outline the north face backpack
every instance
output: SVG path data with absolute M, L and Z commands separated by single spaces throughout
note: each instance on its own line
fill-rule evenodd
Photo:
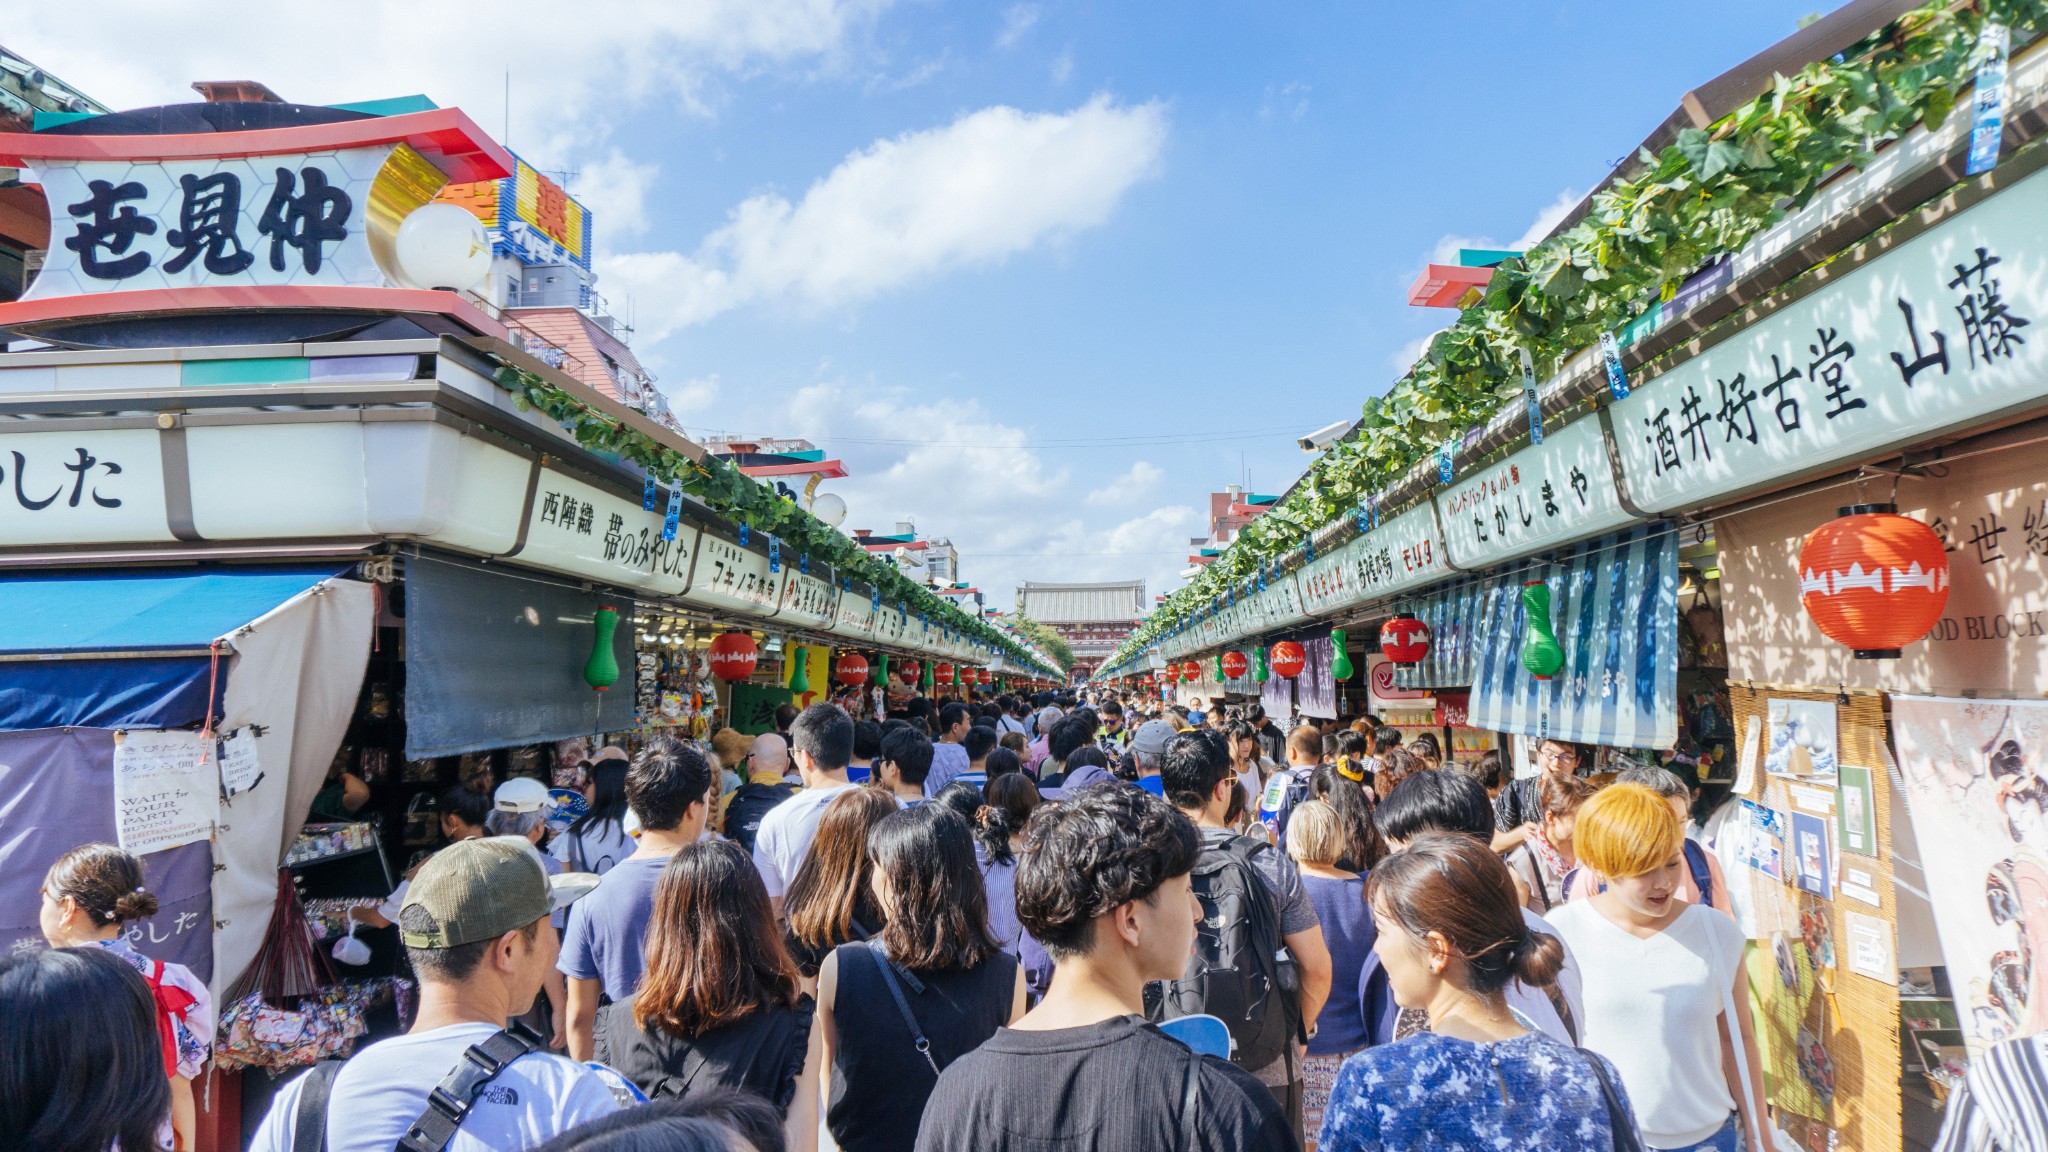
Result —
M 762 821 L 769 811 L 796 794 L 799 789 L 795 785 L 747 783 L 735 791 L 726 808 L 723 834 L 751 853 L 755 844 L 756 834 Z
M 1289 1042 L 1302 1038 L 1298 984 L 1290 963 L 1279 959 L 1283 943 L 1275 898 L 1250 863 L 1257 853 L 1273 849 L 1256 839 L 1241 836 L 1203 851 L 1190 878 L 1202 911 L 1194 952 L 1183 978 L 1146 986 L 1147 1017 L 1155 1021 L 1205 1013 L 1224 1020 L 1234 1041 L 1233 1062 L 1249 1071 L 1264 1068 L 1282 1057 Z

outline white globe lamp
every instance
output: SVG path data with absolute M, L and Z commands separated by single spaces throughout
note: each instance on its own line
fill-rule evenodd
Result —
M 414 287 L 465 291 L 480 282 L 489 270 L 491 255 L 489 242 L 481 221 L 466 209 L 450 203 L 430 203 L 409 213 L 400 224 L 394 240 L 395 255 L 403 275 Z
M 818 493 L 813 499 L 810 510 L 817 519 L 829 527 L 837 528 L 844 520 L 847 513 L 847 507 L 842 497 L 833 492 Z

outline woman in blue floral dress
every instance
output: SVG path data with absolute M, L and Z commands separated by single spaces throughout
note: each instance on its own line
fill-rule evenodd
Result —
M 1496 854 L 1471 837 L 1435 832 L 1419 837 L 1373 871 L 1368 892 L 1379 932 L 1375 947 L 1399 1005 L 1428 1012 L 1430 1031 L 1366 1050 L 1345 1061 L 1334 1086 L 1319 1138 L 1319 1152 L 1397 1152 L 1456 1149 L 1460 1152 L 1632 1152 L 1643 1147 L 1618 1075 L 1605 1059 L 1538 1032 L 1506 1005 L 1502 990 L 1513 977 L 1538 987 L 1553 984 L 1563 960 L 1557 939 L 1526 929 L 1508 872 Z

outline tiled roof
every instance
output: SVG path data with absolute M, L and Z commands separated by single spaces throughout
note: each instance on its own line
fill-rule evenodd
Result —
M 568 354 L 571 360 L 561 366 L 564 371 L 613 399 L 636 406 L 642 403 L 635 377 L 645 372 L 628 347 L 576 308 L 518 308 L 508 313 L 517 326 Z M 607 366 L 606 357 L 617 369 Z
M 1025 582 L 1018 588 L 1018 609 L 1025 615 L 1042 622 L 1132 622 L 1143 618 L 1147 605 L 1144 581 L 1061 584 Z

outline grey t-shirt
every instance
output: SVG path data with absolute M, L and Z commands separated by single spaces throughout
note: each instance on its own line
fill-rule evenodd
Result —
M 567 978 L 600 980 L 605 994 L 614 1002 L 635 994 L 644 971 L 645 934 L 652 915 L 656 882 L 670 858 L 664 857 L 630 857 L 612 866 L 597 888 L 571 905 L 568 928 L 561 946 L 558 968 Z

